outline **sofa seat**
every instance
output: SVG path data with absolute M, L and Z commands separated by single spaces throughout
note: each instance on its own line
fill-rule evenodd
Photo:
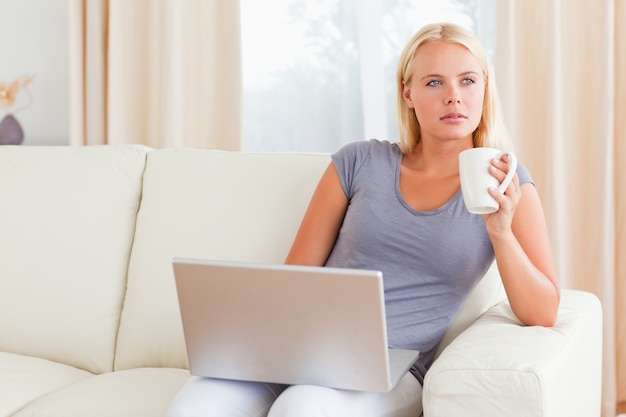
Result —
M 123 371 L 110 372 L 97 375 L 77 381 L 57 391 L 43 396 L 16 413 L 14 417 L 107 417 L 162 416 L 167 408 L 171 400 L 189 378 L 189 372 L 183 369 L 163 368 L 140 368 Z
M 92 373 L 78 369 L 74 367 L 40 358 L 4 352 L 0 352 L 0 416 L 8 416 L 12 415 L 36 399 L 93 376 Z

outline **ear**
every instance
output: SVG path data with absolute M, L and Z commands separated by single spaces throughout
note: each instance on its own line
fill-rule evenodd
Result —
M 402 81 L 402 89 L 403 87 L 402 94 L 403 98 L 408 108 L 414 108 L 414 105 L 411 96 L 411 91 L 409 87 L 407 85 L 405 81 Z

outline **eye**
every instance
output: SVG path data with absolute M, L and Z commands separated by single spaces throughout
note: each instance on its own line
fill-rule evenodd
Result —
M 467 77 L 462 80 L 462 84 L 470 85 L 475 83 L 476 82 L 473 78 Z
M 437 86 L 442 84 L 440 80 L 434 79 L 436 80 L 432 80 L 427 83 L 426 86 Z

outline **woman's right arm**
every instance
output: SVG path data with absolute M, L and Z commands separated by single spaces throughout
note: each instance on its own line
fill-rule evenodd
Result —
M 343 189 L 334 163 L 331 162 L 322 176 L 313 195 L 285 262 L 287 264 L 321 266 L 325 263 L 334 245 L 348 205 L 348 201 Z

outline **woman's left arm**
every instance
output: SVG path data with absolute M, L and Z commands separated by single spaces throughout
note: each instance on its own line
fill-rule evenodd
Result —
M 534 185 L 528 182 L 520 187 L 517 174 L 503 195 L 493 189 L 489 192 L 500 205 L 498 212 L 483 217 L 493 246 L 498 267 L 509 302 L 513 311 L 520 320 L 527 325 L 553 326 L 556 321 L 560 298 L 560 288 L 553 261 L 545 217 L 538 193 Z M 492 174 L 501 181 L 508 169 L 506 157 L 501 161 L 494 161 L 491 168 Z

